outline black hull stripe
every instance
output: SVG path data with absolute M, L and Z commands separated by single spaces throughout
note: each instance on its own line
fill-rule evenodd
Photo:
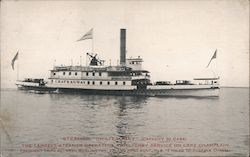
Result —
M 76 93 L 96 95 L 118 95 L 137 96 L 176 96 L 174 95 L 172 95 L 176 92 L 182 92 L 195 91 L 200 90 L 198 91 L 207 90 L 213 91 L 214 90 L 219 90 L 219 88 L 211 88 L 193 89 L 160 89 L 154 90 L 156 89 L 140 90 L 105 90 L 87 89 L 81 89 L 63 88 L 53 88 L 42 86 L 21 86 L 23 87 L 19 87 L 19 89 L 24 90 L 32 90 L 37 91 L 42 93 L 44 92 L 55 93 L 53 92 L 64 93 Z M 189 96 L 193 96 L 191 93 Z M 182 95 L 175 95 L 177 96 L 181 96 Z M 188 95 L 183 95 L 186 96 Z

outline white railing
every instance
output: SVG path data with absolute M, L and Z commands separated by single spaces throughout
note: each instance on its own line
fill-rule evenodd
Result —
M 104 70 L 104 71 L 108 68 L 101 66 L 95 66 L 97 67 L 89 66 L 56 66 L 52 69 L 55 70 L 62 71 L 66 70 L 64 71 L 72 71 L 70 70 L 75 71 L 91 71 L 100 70 Z

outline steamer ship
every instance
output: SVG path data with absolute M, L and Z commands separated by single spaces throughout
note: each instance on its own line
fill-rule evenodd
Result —
M 37 79 L 29 78 L 16 82 L 18 89 L 27 90 L 31 90 L 40 93 L 66 93 L 99 94 L 111 95 L 146 96 L 179 96 L 188 97 L 192 96 L 197 97 L 219 97 L 219 77 L 205 78 L 199 78 L 193 79 L 200 82 L 195 84 L 187 80 L 178 80 L 172 84 L 170 81 L 158 81 L 154 83 L 151 83 L 149 71 L 143 69 L 142 66 L 143 59 L 141 57 L 133 58 L 126 58 L 126 29 L 120 29 L 120 64 L 116 66 L 104 66 L 104 61 L 98 58 L 97 54 L 91 53 L 86 53 L 90 60 L 89 66 L 54 66 L 52 70 L 50 70 L 50 76 L 47 80 L 43 79 Z M 91 33 L 86 33 L 83 39 L 90 39 Z

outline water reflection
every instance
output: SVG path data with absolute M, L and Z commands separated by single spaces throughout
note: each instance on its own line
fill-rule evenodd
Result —
M 24 92 L 6 92 L 3 96 L 5 106 L 18 117 L 15 124 L 16 132 L 16 136 L 12 136 L 13 140 L 11 147 L 20 148 L 20 143 L 45 143 L 56 142 L 60 143 L 62 137 L 72 136 L 81 137 L 100 137 L 104 138 L 113 136 L 116 140 L 92 141 L 89 142 L 114 144 L 114 146 L 111 152 L 107 153 L 100 152 L 100 154 L 78 154 L 75 156 L 121 156 L 126 155 L 137 156 L 132 152 L 128 153 L 118 147 L 120 145 L 128 145 L 140 142 L 139 140 L 133 141 L 125 139 L 134 138 L 139 139 L 140 137 L 155 136 L 168 136 L 173 137 L 184 136 L 188 137 L 188 142 L 193 143 L 210 143 L 214 142 L 229 143 L 231 147 L 231 155 L 243 155 L 247 153 L 249 144 L 248 140 L 249 136 L 247 126 L 250 120 L 246 118 L 247 116 L 249 107 L 248 102 L 248 90 L 238 89 L 222 89 L 220 98 L 202 98 L 148 97 L 110 96 L 100 95 L 62 94 L 39 94 Z M 74 154 L 58 154 L 53 155 L 67 157 Z M 13 156 L 27 156 L 27 154 L 19 154 L 15 151 Z M 4 145 L 8 147 L 8 142 L 5 138 Z M 162 155 L 174 155 L 166 152 Z M 144 152 L 143 156 L 152 154 Z M 15 100 L 19 103 L 15 105 Z M 181 154 L 184 156 L 190 154 Z
M 142 110 L 145 104 L 146 106 L 148 97 L 117 97 L 116 102 L 116 114 L 114 114 L 116 119 L 116 123 L 114 124 L 116 128 L 116 139 L 113 144 L 114 146 L 110 153 L 110 156 L 124 155 L 127 153 L 125 148 L 124 150 L 124 145 L 128 145 L 131 144 L 132 140 L 131 139 L 137 136 L 137 128 L 143 125 L 141 121 L 135 115 L 136 114 Z M 139 123 L 142 125 L 137 125 Z
M 85 131 L 92 135 L 104 136 L 109 135 L 111 130 L 112 132 L 111 134 L 121 138 L 133 135 L 136 135 L 136 131 L 137 127 L 143 126 L 143 122 L 140 121 L 144 111 L 144 107 L 149 99 L 148 97 L 141 97 L 119 96 L 93 95 L 67 94 L 50 94 L 51 104 L 58 104 L 50 107 L 54 108 L 51 114 L 56 114 L 53 112 L 59 112 L 59 117 L 61 112 L 67 112 L 67 120 L 65 117 L 61 117 L 65 121 L 69 121 L 73 116 L 75 118 L 71 120 L 77 120 L 76 128 L 77 127 L 81 126 L 81 131 Z M 72 117 L 71 116 L 71 111 L 76 113 L 72 113 Z M 67 111 L 63 110 L 67 109 Z

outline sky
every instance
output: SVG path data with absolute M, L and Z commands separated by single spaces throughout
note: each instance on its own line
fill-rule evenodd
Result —
M 1 39 L 0 43 L 1 61 L 1 88 L 9 88 L 14 87 L 15 80 L 29 77 L 36 78 L 48 78 L 53 65 L 79 65 L 82 57 L 82 64 L 86 66 L 86 53 L 92 51 L 92 43 L 94 48 L 94 52 L 98 54 L 99 58 L 106 60 L 106 65 L 116 65 L 119 59 L 120 49 L 120 29 L 124 27 L 127 31 L 127 58 L 140 56 L 144 60 L 143 64 L 143 68 L 150 71 L 151 81 L 164 80 L 168 80 L 172 81 L 186 79 L 191 80 L 197 77 L 207 77 L 220 76 L 220 83 L 222 86 L 249 87 L 249 1 L 245 0 L 206 0 L 200 1 L 196 0 L 176 1 L 169 0 L 163 1 L 51 1 L 9 1 L 3 0 L 1 3 Z M 93 40 L 76 41 L 91 29 L 93 28 Z M 19 52 L 18 59 L 15 64 L 15 71 L 11 67 L 11 61 L 18 50 Z M 217 48 L 217 58 L 212 60 L 210 66 L 206 68 L 208 63 Z

